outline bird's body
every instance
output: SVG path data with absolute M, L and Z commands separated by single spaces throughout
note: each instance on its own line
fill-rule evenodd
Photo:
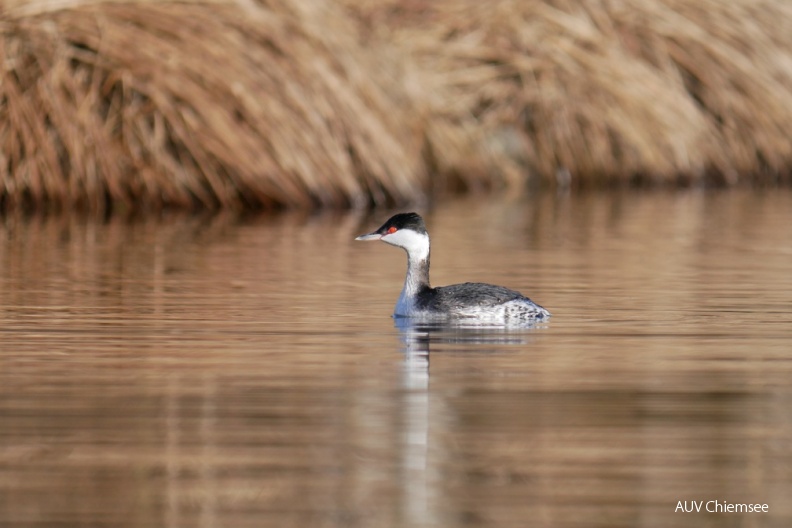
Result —
M 394 310 L 394 317 L 409 317 L 430 320 L 465 319 L 497 323 L 540 321 L 550 316 L 549 312 L 520 293 L 504 287 L 483 283 L 465 283 L 433 288 L 429 280 L 430 241 L 422 218 L 415 213 L 402 213 L 394 216 L 376 231 L 359 237 L 355 240 L 379 240 L 404 249 L 408 256 L 408 268 L 403 289 Z

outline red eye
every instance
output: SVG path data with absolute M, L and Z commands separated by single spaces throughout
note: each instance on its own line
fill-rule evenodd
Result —
M 391 227 L 387 230 L 387 234 L 391 234 L 395 233 L 398 229 L 395 227 Z

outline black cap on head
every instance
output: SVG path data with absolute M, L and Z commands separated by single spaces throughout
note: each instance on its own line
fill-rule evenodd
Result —
M 386 234 L 392 227 L 398 230 L 405 229 L 410 229 L 422 234 L 426 234 L 426 228 L 422 217 L 416 213 L 412 212 L 408 213 L 400 213 L 393 216 L 375 232 L 379 234 Z

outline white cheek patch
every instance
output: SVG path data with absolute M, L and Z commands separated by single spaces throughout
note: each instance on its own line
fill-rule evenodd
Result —
M 427 235 L 423 235 L 408 229 L 396 231 L 395 233 L 384 235 L 381 239 L 382 241 L 395 246 L 404 248 L 409 255 L 419 260 L 423 260 L 429 257 L 429 239 Z

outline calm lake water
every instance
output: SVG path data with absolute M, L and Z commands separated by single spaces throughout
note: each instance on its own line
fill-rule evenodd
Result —
M 516 526 L 561 527 L 787 527 L 792 525 L 792 197 L 789 190 L 733 191 L 630 192 L 454 201 L 424 212 L 433 241 L 433 284 L 483 280 L 521 290 L 554 313 L 548 325 L 520 330 L 397 327 L 390 315 L 402 285 L 406 260 L 402 251 L 384 244 L 353 242 L 354 236 L 377 228 L 391 213 L 189 217 L 96 222 L 78 218 L 4 218 L 0 227 L 0 527 L 285 527 Z M 676 513 L 679 502 L 767 503 L 766 513 Z

